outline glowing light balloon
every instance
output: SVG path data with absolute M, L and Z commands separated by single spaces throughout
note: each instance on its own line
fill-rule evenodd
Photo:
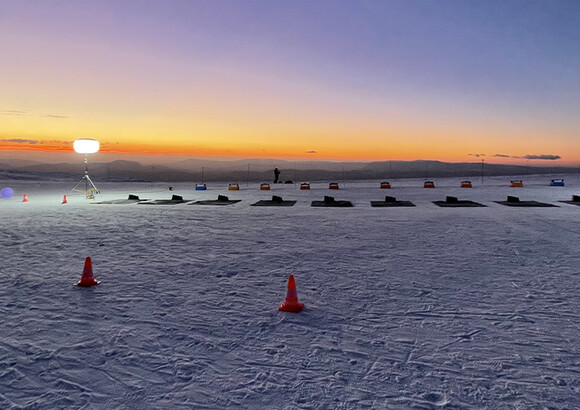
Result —
M 7 199 L 11 198 L 12 197 L 14 193 L 13 189 L 9 187 L 4 187 L 0 192 L 1 197 Z
M 81 193 L 85 195 L 87 199 L 95 199 L 94 195 L 101 193 L 94 184 L 88 174 L 88 154 L 92 154 L 99 151 L 99 141 L 92 139 L 78 139 L 74 141 L 73 146 L 74 150 L 78 153 L 85 154 L 85 174 L 83 178 L 77 183 L 73 189 L 74 193 L 75 192 Z M 84 180 L 85 190 L 79 189 L 82 184 Z
M 73 144 L 74 149 L 77 153 L 86 154 L 92 154 L 98 152 L 100 146 L 98 141 L 93 139 L 76 139 Z

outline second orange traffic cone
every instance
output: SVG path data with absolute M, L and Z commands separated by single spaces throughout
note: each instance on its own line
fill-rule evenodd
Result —
M 22 202 L 29 202 L 28 198 L 26 193 L 24 193 Z
M 298 313 L 303 309 L 304 305 L 303 303 L 299 303 L 296 288 L 294 276 L 290 275 L 288 282 L 287 289 L 287 295 L 285 301 L 279 306 L 279 311 L 283 311 L 287 312 Z
M 68 203 L 67 199 L 66 194 L 64 194 L 62 204 L 66 204 Z
M 81 279 L 77 284 L 77 286 L 84 287 L 89 287 L 97 285 L 100 283 L 94 279 L 92 267 L 92 262 L 90 257 L 87 257 L 85 261 L 84 267 Z

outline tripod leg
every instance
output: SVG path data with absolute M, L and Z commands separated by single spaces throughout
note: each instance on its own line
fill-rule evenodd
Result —
M 99 194 L 100 192 L 88 175 L 89 174 L 85 174 L 81 180 L 75 185 L 71 191 L 83 194 L 89 199 L 94 199 L 94 194 Z M 84 181 L 85 186 L 84 190 L 79 188 L 83 183 Z

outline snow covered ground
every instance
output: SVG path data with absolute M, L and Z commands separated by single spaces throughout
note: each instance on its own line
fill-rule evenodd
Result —
M 241 191 L 227 191 L 227 184 L 209 184 L 209 191 L 193 191 L 193 184 L 175 184 L 172 192 L 163 184 L 98 184 L 103 193 L 98 200 L 126 198 L 129 193 L 150 199 L 169 199 L 173 193 L 188 199 L 215 199 L 219 193 L 243 201 L 230 206 L 192 206 L 96 205 L 81 197 L 69 195 L 66 206 L 60 203 L 72 184 L 0 181 L 0 187 L 9 186 L 15 190 L 14 198 L 0 201 L 0 409 L 96 408 L 100 409 L 257 408 L 530 409 L 579 409 L 580 403 L 580 207 L 557 202 L 580 194 L 578 175 L 568 175 L 565 188 L 547 186 L 552 176 L 523 177 L 524 188 L 508 188 L 510 177 L 486 178 L 484 184 L 474 179 L 473 189 L 459 189 L 460 178 L 435 179 L 436 189 L 422 189 L 423 179 L 393 180 L 391 190 L 378 190 L 379 181 L 343 182 L 339 191 L 328 191 L 328 183 L 313 183 L 311 191 L 301 191 L 294 185 L 275 185 L 271 191 L 258 191 L 258 183 L 241 184 Z M 290 273 L 295 275 L 299 299 L 306 307 L 300 314 L 278 312 Z M 553 208 L 511 208 L 495 203 L 510 195 L 559 205 Z M 441 208 L 431 203 L 449 195 L 486 204 L 484 208 Z M 95 277 L 103 283 L 93 288 L 77 288 L 86 255 L 92 257 Z M 299 201 L 295 206 L 279 208 L 250 207 L 251 203 L 274 194 Z M 386 194 L 416 203 L 415 208 L 371 208 L 370 200 L 382 200 Z M 354 208 L 310 208 L 311 200 L 321 200 L 325 194 L 354 202 Z M 21 203 L 24 191 L 31 202 Z

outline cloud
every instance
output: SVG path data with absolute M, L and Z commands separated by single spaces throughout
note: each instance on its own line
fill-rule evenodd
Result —
M 70 141 L 50 140 L 46 141 L 28 139 L 20 138 L 13 138 L 11 139 L 0 139 L 0 144 L 4 143 L 23 144 L 29 145 L 50 146 L 56 146 L 60 145 L 68 146 L 74 143 Z
M 541 154 L 539 155 L 526 155 L 523 157 L 524 159 L 535 160 L 557 160 L 562 158 L 558 155 L 546 154 Z
M 49 114 L 37 114 L 25 111 L 17 110 L 0 110 L 0 115 L 24 116 L 34 116 L 43 118 L 64 119 L 70 118 L 71 117 L 65 115 Z
M 50 141 L 45 141 L 44 144 L 57 145 L 55 144 L 66 145 L 72 145 L 73 143 L 73 141 L 68 141 L 52 140 L 48 140 Z
M 485 154 L 473 154 L 471 153 L 467 155 L 472 156 L 479 158 L 480 157 L 484 157 L 487 155 Z
M 14 138 L 16 139 L 0 139 L 0 143 L 5 142 L 12 143 L 25 144 L 29 144 L 33 145 L 40 144 L 41 142 L 37 140 L 24 139 L 20 139 Z
M 523 156 L 513 156 L 502 154 L 495 154 L 494 157 L 507 158 L 523 159 L 532 160 L 556 160 L 561 159 L 561 156 L 557 155 L 549 154 L 544 154 L 534 155 L 530 154 Z
M 305 152 L 308 154 L 317 154 L 317 151 L 313 150 L 310 150 Z
M 25 115 L 26 113 L 25 111 L 13 110 L 0 110 L 0 115 L 14 115 L 18 116 Z
M 69 116 L 61 115 L 48 114 L 44 114 L 39 117 L 48 118 L 63 119 L 70 118 Z

